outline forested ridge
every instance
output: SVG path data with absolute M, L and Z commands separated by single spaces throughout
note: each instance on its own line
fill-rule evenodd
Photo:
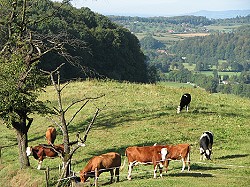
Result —
M 138 17 L 109 16 L 112 20 L 134 32 L 140 39 L 141 46 L 144 53 L 147 57 L 147 63 L 154 68 L 158 75 L 157 80 L 163 81 L 186 82 L 190 82 L 204 88 L 210 92 L 215 92 L 232 93 L 243 96 L 249 97 L 250 67 L 250 54 L 249 50 L 250 44 L 250 30 L 249 21 L 250 15 L 244 17 L 238 16 L 234 18 L 222 19 L 207 19 L 206 17 L 198 16 L 161 17 L 142 18 Z
M 186 62 L 196 64 L 199 66 L 195 69 L 199 71 L 204 70 L 209 70 L 213 64 L 214 65 L 219 66 L 220 71 L 235 71 L 239 72 L 244 71 L 248 71 L 250 68 L 250 50 L 249 52 L 250 44 L 250 26 L 242 26 L 234 32 L 230 33 L 218 33 L 212 34 L 208 36 L 188 38 L 182 41 L 178 42 L 174 45 L 169 48 L 170 52 L 176 54 L 180 56 L 185 56 Z M 218 60 L 225 60 L 228 61 L 220 65 L 219 65 Z
M 213 71 L 215 66 L 217 71 L 230 72 L 244 72 L 241 77 L 231 77 L 233 82 L 239 82 L 245 84 L 249 83 L 250 55 L 249 49 L 250 41 L 249 30 L 250 32 L 249 20 L 250 16 L 225 19 L 208 19 L 202 16 L 151 17 L 150 18 L 115 16 L 111 16 L 107 17 L 97 13 L 92 12 L 89 8 L 74 8 L 70 3 L 61 5 L 61 3 L 44 0 L 36 2 L 36 6 L 30 6 L 28 13 L 32 20 L 36 20 L 33 24 L 29 24 L 31 30 L 36 33 L 50 37 L 57 35 L 65 36 L 65 40 L 80 40 L 84 42 L 84 46 L 66 46 L 67 50 L 65 57 L 69 56 L 71 58 L 70 62 L 60 56 L 54 51 L 44 55 L 38 65 L 38 67 L 44 70 L 53 70 L 61 64 L 65 63 L 61 70 L 61 76 L 62 80 L 69 80 L 75 78 L 108 78 L 122 81 L 141 82 L 154 82 L 158 80 L 179 81 L 177 82 L 192 81 L 184 63 L 194 66 L 195 73 L 202 71 Z M 1 36 L 0 46 L 6 42 L 7 34 L 7 29 L 1 24 L 0 38 Z M 201 33 L 205 35 L 187 38 L 180 36 L 178 40 L 176 34 Z M 0 23 L 6 21 L 4 16 L 8 14 L 8 10 L 2 8 Z M 225 32 L 217 31 L 215 28 L 224 25 L 231 27 Z M 136 37 L 136 33 L 143 33 L 147 36 L 143 38 Z M 209 86 L 208 90 L 215 92 L 219 90 L 217 87 L 212 89 Z M 230 77 L 225 76 L 219 80 L 226 80 Z M 157 38 L 162 38 L 168 41 L 158 40 Z M 241 27 L 237 26 L 245 25 Z
M 51 70 L 56 68 L 60 64 L 66 62 L 66 64 L 62 69 L 62 79 L 83 78 L 90 77 L 109 78 L 119 80 L 125 80 L 135 82 L 148 82 L 147 67 L 145 61 L 145 57 L 140 48 L 139 40 L 128 30 L 110 21 L 107 17 L 93 12 L 88 8 L 75 9 L 71 4 L 61 6 L 61 3 L 55 3 L 45 0 L 36 2 L 36 6 L 31 6 L 29 12 L 29 13 L 33 20 L 37 20 L 33 24 L 31 29 L 35 32 L 46 35 L 47 34 L 60 34 L 71 39 L 79 39 L 85 42 L 85 47 L 78 47 L 73 48 L 68 46 L 69 55 L 74 57 L 75 64 L 69 64 L 63 59 L 54 53 L 45 56 L 39 64 L 39 67 L 46 70 Z M 3 41 L 6 36 L 6 29 L 2 27 L 0 35 Z M 7 10 L 1 14 L 4 15 L 9 10 Z M 1 19 L 5 19 L 3 15 Z

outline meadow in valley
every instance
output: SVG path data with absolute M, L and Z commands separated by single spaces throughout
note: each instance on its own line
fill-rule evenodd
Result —
M 91 120 L 97 107 L 101 110 L 88 136 L 85 147 L 78 149 L 72 160 L 72 169 L 77 175 L 91 157 L 104 153 L 114 151 L 121 154 L 123 163 L 125 149 L 129 146 L 143 146 L 156 144 L 172 144 L 187 143 L 191 144 L 191 172 L 181 172 L 182 163 L 178 161 L 171 161 L 168 173 L 164 173 L 162 178 L 153 179 L 153 166 L 138 166 L 133 169 L 131 181 L 127 181 L 127 167 L 120 172 L 120 182 L 107 185 L 109 178 L 109 173 L 102 173 L 99 178 L 99 185 L 123 187 L 161 186 L 208 186 L 248 186 L 250 182 L 250 154 L 249 139 L 250 129 L 250 100 L 233 95 L 217 94 L 211 94 L 200 88 L 195 88 L 186 84 L 170 84 L 166 83 L 148 84 L 137 84 L 124 82 L 89 80 L 69 83 L 61 94 L 65 108 L 73 101 L 87 97 L 93 97 L 105 94 L 101 99 L 90 101 L 69 126 L 69 130 L 71 141 L 75 140 L 75 136 L 78 131 L 84 132 L 88 124 Z M 19 170 L 18 151 L 15 131 L 2 124 L 0 128 L 1 132 L 0 136 L 1 144 L 0 184 L 2 187 L 45 186 L 45 168 L 49 166 L 50 170 L 49 186 L 54 186 L 58 178 L 58 167 L 61 160 L 57 158 L 53 159 L 45 159 L 42 166 L 42 170 L 37 170 L 37 161 L 30 156 L 31 169 Z M 45 116 L 33 115 L 34 120 L 28 134 L 30 147 L 45 142 L 45 132 L 48 126 L 54 125 L 50 118 Z M 214 140 L 212 160 L 200 161 L 199 148 L 199 139 L 202 133 L 208 130 L 214 132 Z M 182 93 L 190 93 L 192 97 L 189 112 L 183 111 L 177 115 L 176 110 Z M 39 99 L 50 101 L 50 106 L 57 106 L 57 96 L 53 86 L 48 86 L 45 91 L 41 93 Z M 79 104 L 65 114 L 68 121 L 80 106 Z M 58 134 L 55 144 L 62 144 L 62 134 L 58 128 Z M 90 186 L 88 181 L 85 186 Z

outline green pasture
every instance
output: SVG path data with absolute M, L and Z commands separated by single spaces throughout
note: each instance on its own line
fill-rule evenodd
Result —
M 234 76 L 232 75 L 238 76 L 242 73 L 240 72 L 236 72 L 222 71 L 224 72 L 220 71 L 219 70 L 218 75 L 224 76 L 222 75 L 228 75 L 229 77 Z M 195 64 L 189 65 L 189 63 L 183 63 L 184 67 L 190 71 L 195 71 Z M 213 76 L 213 71 L 201 71 L 199 72 L 208 76 Z M 222 63 L 223 61 L 224 60 L 219 60 L 219 63 Z M 213 67 L 213 69 L 216 69 L 216 67 Z
M 170 144 L 187 143 L 191 144 L 191 171 L 181 173 L 182 162 L 171 161 L 168 173 L 164 173 L 163 178 L 153 179 L 153 166 L 141 166 L 135 167 L 132 173 L 132 181 L 126 181 L 127 167 L 120 172 L 120 182 L 108 186 L 109 173 L 102 173 L 98 181 L 100 186 L 126 187 L 175 186 L 181 187 L 208 186 L 216 187 L 221 186 L 248 186 L 250 182 L 250 149 L 249 145 L 250 139 L 250 100 L 232 95 L 210 94 L 201 89 L 175 84 L 162 83 L 154 84 L 138 84 L 91 80 L 93 81 L 71 82 L 62 92 L 64 107 L 68 106 L 72 101 L 88 97 L 94 97 L 105 94 L 102 98 L 90 102 L 77 116 L 72 124 L 68 127 L 71 141 L 75 140 L 75 136 L 78 131 L 84 131 L 87 125 L 91 120 L 97 108 L 101 109 L 98 117 L 88 136 L 85 147 L 78 149 L 73 158 L 72 165 L 72 170 L 78 173 L 92 156 L 112 151 L 116 151 L 122 155 L 122 162 L 125 158 L 123 153 L 128 146 L 140 146 L 157 144 Z M 26 187 L 45 186 L 45 177 L 44 170 L 48 165 L 50 169 L 50 186 L 54 186 L 58 177 L 59 158 L 51 159 L 45 159 L 42 166 L 43 170 L 37 170 L 37 161 L 31 156 L 31 169 L 19 170 L 18 153 L 15 130 L 6 128 L 2 123 L 0 129 L 0 138 L 2 149 L 0 169 L 0 186 L 5 187 Z M 30 147 L 45 142 L 45 132 L 48 126 L 54 125 L 49 117 L 34 115 L 34 120 L 28 135 Z M 208 130 L 214 132 L 214 141 L 212 161 L 200 161 L 198 140 L 203 131 Z M 184 111 L 176 115 L 176 109 L 182 94 L 187 92 L 193 94 L 189 112 Z M 41 100 L 49 100 L 51 106 L 57 106 L 57 97 L 53 87 L 47 87 L 45 92 L 40 95 Z M 81 105 L 77 105 L 65 114 L 68 121 Z M 62 143 L 62 135 L 58 127 L 58 136 L 54 144 Z M 90 186 L 88 181 L 85 186 Z
M 238 76 L 242 73 L 240 72 L 218 72 L 218 75 L 224 76 L 222 75 L 228 75 L 229 77 L 234 75 L 237 76 Z M 204 74 L 208 76 L 213 76 L 213 71 L 201 71 L 200 73 Z
M 154 32 L 153 37 L 157 40 L 162 41 L 160 42 L 166 43 L 174 41 L 178 41 L 184 39 L 182 36 L 180 36 L 168 33 L 160 33 Z M 134 33 L 139 40 L 140 40 L 148 34 L 146 33 Z
M 211 30 L 223 32 L 231 32 L 235 29 L 236 29 L 241 26 L 243 25 L 209 25 L 205 27 L 209 30 Z

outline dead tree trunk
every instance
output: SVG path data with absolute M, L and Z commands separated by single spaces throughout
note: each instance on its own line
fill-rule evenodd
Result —
M 99 99 L 100 98 L 104 96 L 105 95 L 100 95 L 100 96 L 81 99 L 73 102 L 68 106 L 65 109 L 63 106 L 62 97 L 61 95 L 63 90 L 69 83 L 69 82 L 61 86 L 60 81 L 60 74 L 59 70 L 63 64 L 60 66 L 55 70 L 51 72 L 43 71 L 44 72 L 50 75 L 52 83 L 56 91 L 58 98 L 58 107 L 54 107 L 55 112 L 60 119 L 60 123 L 53 120 L 60 128 L 63 134 L 64 153 L 62 156 L 63 163 L 64 169 L 63 169 L 58 183 L 57 184 L 58 187 L 62 178 L 66 178 L 70 176 L 70 169 L 71 161 L 72 157 L 76 150 L 82 146 L 84 146 L 85 141 L 87 140 L 87 136 L 90 130 L 92 125 L 93 125 L 98 114 L 100 110 L 101 109 L 97 109 L 95 114 L 91 122 L 88 126 L 84 136 L 83 138 L 80 138 L 79 132 L 77 135 L 77 140 L 73 142 L 70 142 L 68 131 L 68 127 L 72 121 L 73 121 L 76 116 L 84 107 L 91 100 Z M 69 121 L 66 121 L 65 115 L 67 111 L 77 103 L 82 103 L 78 110 L 74 114 Z M 55 76 L 57 76 L 57 83 L 55 80 Z

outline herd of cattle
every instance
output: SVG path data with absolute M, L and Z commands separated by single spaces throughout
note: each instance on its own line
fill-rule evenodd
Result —
M 172 160 L 182 160 L 182 171 L 184 171 L 187 163 L 187 170 L 190 171 L 190 150 L 191 146 L 189 144 L 167 145 L 158 145 L 154 144 L 156 145 L 139 147 L 137 146 L 127 147 L 125 151 L 125 156 L 127 157 L 122 164 L 120 154 L 115 152 L 111 152 L 101 155 L 95 156 L 89 160 L 87 164 L 80 172 L 80 179 L 83 184 L 89 177 L 97 177 L 103 172 L 110 172 L 111 178 L 110 183 L 112 183 L 114 176 L 117 178 L 116 181 L 119 182 L 119 173 L 124 167 L 127 159 L 128 163 L 128 172 L 127 179 L 131 181 L 132 175 L 132 171 L 133 167 L 140 164 L 147 165 L 153 165 L 154 176 L 152 177 L 156 178 L 156 173 L 159 168 L 160 177 L 162 177 L 162 173 L 164 166 L 167 173 L 169 162 Z M 56 129 L 53 127 L 49 127 L 46 132 L 46 138 L 49 145 L 53 145 L 53 148 L 50 147 L 43 144 L 33 147 L 27 147 L 26 154 L 27 152 L 27 156 L 33 155 L 34 158 L 38 160 L 38 165 L 37 169 L 41 169 L 42 162 L 47 156 L 52 158 L 64 153 L 64 144 L 54 145 L 56 137 Z M 199 143 L 200 143 L 200 150 L 201 160 L 206 158 L 211 159 L 213 140 L 213 132 L 206 131 L 201 135 Z M 181 97 L 180 104 L 177 109 L 177 113 L 180 113 L 184 107 L 188 112 L 188 107 L 191 101 L 191 94 L 185 94 Z

